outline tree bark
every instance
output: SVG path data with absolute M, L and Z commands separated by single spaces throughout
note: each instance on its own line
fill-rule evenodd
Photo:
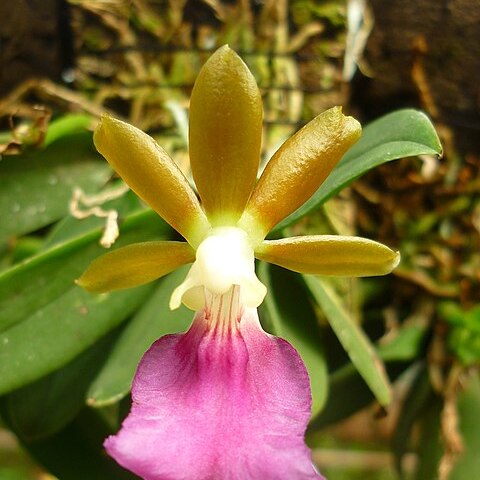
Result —
M 394 107 L 418 105 L 423 108 L 435 119 L 451 127 L 458 137 L 457 146 L 479 152 L 480 113 L 480 3 L 475 0 L 374 0 L 370 0 L 375 20 L 374 28 L 368 42 L 365 54 L 366 70 L 370 78 L 358 74 L 354 83 L 354 100 L 373 116 L 383 113 L 383 106 Z

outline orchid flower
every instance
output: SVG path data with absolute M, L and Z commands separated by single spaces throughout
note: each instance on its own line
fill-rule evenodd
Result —
M 106 450 L 119 464 L 145 479 L 296 480 L 324 478 L 315 470 L 304 436 L 311 411 L 311 391 L 306 369 L 296 350 L 288 343 L 263 331 L 256 310 L 268 292 L 254 272 L 255 257 L 297 272 L 325 275 L 363 276 L 388 274 L 398 263 L 399 255 L 383 245 L 363 238 L 335 236 L 302 236 L 277 240 L 264 240 L 270 229 L 309 199 L 346 151 L 361 136 L 359 122 L 342 114 L 341 108 L 332 108 L 314 119 L 279 147 L 257 182 L 261 145 L 263 112 L 261 97 L 252 74 L 234 51 L 225 46 L 215 52 L 201 69 L 191 96 L 189 143 L 191 169 L 201 203 L 176 164 L 154 140 L 133 126 L 105 115 L 94 133 L 95 146 L 137 195 L 185 238 L 187 242 L 155 241 L 134 244 L 109 252 L 95 260 L 77 282 L 89 291 L 101 292 L 132 287 L 157 279 L 182 265 L 193 263 L 184 281 L 172 292 L 170 308 L 178 308 L 182 302 L 197 313 L 187 333 L 168 335 L 155 342 L 145 354 L 136 371 L 132 389 L 133 405 L 119 432 L 105 441 Z

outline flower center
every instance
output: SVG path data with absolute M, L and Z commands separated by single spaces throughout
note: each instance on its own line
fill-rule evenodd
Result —
M 235 285 L 240 286 L 240 304 L 255 308 L 262 302 L 266 292 L 266 288 L 256 277 L 254 269 L 254 253 L 249 241 L 248 235 L 242 229 L 234 227 L 219 227 L 211 230 L 210 235 L 205 238 L 199 246 L 196 253 L 196 259 L 185 279 L 173 292 L 170 302 L 170 309 L 178 308 L 182 302 L 188 307 L 194 310 L 202 310 L 206 305 L 206 290 L 213 295 L 223 295 Z

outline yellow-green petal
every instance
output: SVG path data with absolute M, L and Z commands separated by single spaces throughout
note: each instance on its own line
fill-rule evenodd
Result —
M 209 224 L 196 196 L 182 172 L 164 150 L 149 136 L 140 130 L 122 121 L 115 119 L 108 115 L 104 115 L 94 133 L 94 142 L 97 149 L 136 194 L 148 204 L 165 220 L 188 240 L 193 246 L 197 246 L 205 235 L 209 228 Z
M 152 241 L 150 242 L 137 243 L 116 249 L 101 256 L 94 260 L 76 283 L 90 292 L 103 293 L 109 291 L 129 288 L 147 283 L 165 275 L 184 264 L 193 262 L 195 258 L 195 253 L 188 243 L 184 242 L 162 241 Z
M 300 273 L 334 276 L 344 276 L 357 277 L 382 275 L 390 273 L 398 264 L 400 260 L 400 254 L 384 245 L 374 241 L 359 237 L 327 235 L 319 236 L 303 236 L 262 242 L 255 250 L 255 256 L 260 259 Z
M 257 241 L 261 241 L 276 224 L 299 207 L 312 196 L 351 145 L 361 136 L 361 126 L 354 118 L 343 115 L 341 107 L 334 107 L 317 116 L 283 144 L 273 156 L 267 165 L 252 194 L 239 224 L 243 228 Z
M 215 226 L 234 226 L 244 209 L 255 183 L 260 158 L 263 112 L 261 96 L 254 78 L 244 63 L 236 53 L 226 45 L 217 50 L 205 64 L 199 74 L 192 92 L 190 104 L 189 150 L 192 173 L 205 210 L 210 221 Z

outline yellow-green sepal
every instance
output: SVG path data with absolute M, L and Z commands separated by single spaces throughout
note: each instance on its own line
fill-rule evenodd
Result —
M 169 156 L 150 136 L 133 126 L 104 114 L 94 133 L 94 142 L 97 149 L 136 194 L 148 204 L 166 221 L 181 234 L 195 247 L 199 244 L 206 234 L 210 226 L 196 196 L 185 177 L 173 160 Z
M 135 243 L 109 252 L 95 259 L 76 282 L 80 286 L 91 292 L 100 293 L 133 287 L 144 284 L 166 275 L 180 266 L 194 261 L 195 253 L 188 243 L 184 242 L 162 241 L 150 241 L 152 242 Z
M 390 273 L 398 264 L 400 260 L 399 253 L 380 243 L 359 237 L 327 235 L 319 236 L 302 236 L 270 241 L 263 241 L 255 250 L 255 256 L 259 259 L 275 264 L 296 272 L 310 274 L 333 276 L 342 276 L 357 277 L 382 275 Z
M 213 226 L 234 226 L 242 213 L 255 184 L 260 156 L 262 131 L 263 111 L 261 96 L 254 78 L 243 61 L 235 52 L 226 45 L 216 51 L 205 64 L 199 73 L 192 92 L 190 104 L 189 150 L 192 173 L 206 213 Z
M 311 197 L 352 144 L 358 140 L 361 134 L 361 126 L 354 118 L 343 115 L 341 107 L 335 107 L 322 113 L 306 125 L 284 143 L 269 161 L 252 194 L 238 225 L 247 231 L 257 242 L 261 241 L 276 224 L 298 208 Z

